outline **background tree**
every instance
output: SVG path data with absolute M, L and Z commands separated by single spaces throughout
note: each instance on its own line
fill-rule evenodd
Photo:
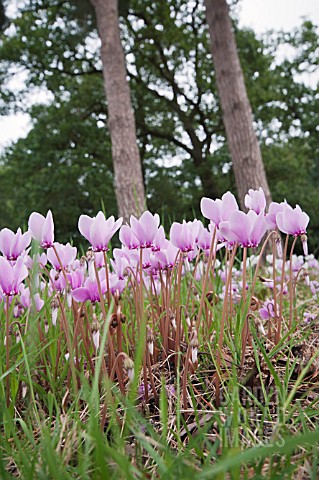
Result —
M 271 196 L 261 154 L 261 150 L 253 126 L 253 120 L 252 111 L 245 84 L 244 77 L 237 51 L 236 42 L 229 13 L 229 8 L 226 0 L 205 0 L 206 12 L 211 41 L 211 47 L 216 75 L 216 80 L 222 108 L 224 125 L 226 130 L 228 143 L 231 155 L 239 199 L 241 206 L 245 209 L 244 198 L 249 188 L 263 188 L 268 205 L 271 200 Z
M 3 42 L 0 48 L 0 108 L 3 112 L 18 111 L 31 113 L 33 127 L 26 139 L 21 139 L 2 154 L 0 172 L 2 183 L 0 210 L 0 225 L 25 224 L 29 212 L 36 207 L 45 214 L 50 190 L 55 187 L 53 211 L 57 220 L 64 217 L 63 197 L 69 195 L 68 185 L 62 173 L 74 163 L 73 188 L 83 213 L 95 214 L 104 200 L 106 213 L 116 213 L 110 139 L 106 129 L 108 116 L 105 98 L 98 37 L 93 9 L 87 0 L 72 2 L 25 0 L 18 17 L 11 20 L 12 27 L 2 37 Z M 172 219 L 190 219 L 199 214 L 199 201 L 202 196 L 219 197 L 228 189 L 236 191 L 231 159 L 227 144 L 216 85 L 216 78 L 211 59 L 209 34 L 203 3 L 180 0 L 161 2 L 130 0 L 129 7 L 123 5 L 120 27 L 128 72 L 136 121 L 139 150 L 142 161 L 149 209 L 160 213 L 167 227 Z M 318 29 L 308 21 L 290 34 L 279 33 L 260 39 L 249 29 L 239 29 L 235 21 L 233 26 L 248 93 L 252 105 L 254 125 L 262 149 L 263 157 L 274 200 L 282 201 L 283 195 L 291 204 L 298 203 L 311 215 L 309 239 L 318 244 L 318 180 L 318 133 L 316 121 L 319 101 L 317 85 L 305 83 L 306 75 L 318 66 Z M 66 227 L 66 220 L 59 227 L 60 240 L 76 239 L 77 216 L 70 217 L 71 228 Z M 28 99 L 40 88 L 50 93 L 44 105 L 33 107 Z M 10 88 L 12 76 L 25 72 L 26 87 L 18 92 Z M 288 59 L 276 61 L 276 52 L 287 44 L 292 54 Z M 38 165 L 47 180 L 55 171 L 55 182 L 38 184 Z M 47 189 L 46 201 L 36 203 L 34 189 Z M 27 182 L 21 169 L 31 159 Z M 20 177 L 19 187 L 14 190 L 15 175 Z
M 135 122 L 133 109 L 131 103 L 130 90 L 126 75 L 125 59 L 120 38 L 118 8 L 118 0 L 90 0 L 95 10 L 99 35 L 102 43 L 101 52 L 105 90 L 108 103 L 108 123 L 112 145 L 112 153 L 115 181 L 115 190 L 120 216 L 128 221 L 131 214 L 141 215 L 145 208 L 145 201 L 144 188 L 141 164 L 137 143 Z

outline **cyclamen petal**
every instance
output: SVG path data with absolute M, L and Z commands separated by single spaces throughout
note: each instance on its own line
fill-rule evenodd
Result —
M 268 212 L 265 217 L 267 226 L 267 229 L 272 230 L 276 229 L 277 227 L 276 217 L 277 213 L 282 212 L 284 204 L 284 203 L 271 202 L 269 206 Z
M 52 212 L 49 210 L 46 217 L 43 225 L 42 234 L 42 244 L 45 244 L 46 248 L 52 245 L 54 241 L 54 228 Z
M 251 228 L 250 220 L 245 213 L 240 211 L 232 212 L 229 222 L 229 227 L 232 233 L 236 235 L 240 244 L 244 246 L 248 246 Z
M 87 215 L 81 215 L 79 218 L 78 224 L 78 228 L 81 234 L 91 243 L 90 228 L 91 230 L 92 223 L 94 219 L 90 217 Z
M 31 236 L 29 232 L 22 234 L 21 230 L 19 227 L 16 233 L 7 228 L 5 228 L 0 231 L 0 250 L 7 259 L 14 261 L 21 255 L 22 255 L 31 242 Z
M 220 199 L 214 200 L 205 197 L 201 199 L 201 203 L 200 205 L 201 211 L 204 217 L 209 219 L 210 220 L 218 227 L 222 219 L 221 218 L 221 203 L 222 203 Z
M 251 211 L 247 213 L 252 217 L 252 226 L 250 234 L 250 246 L 254 247 L 258 245 L 265 234 L 267 229 L 266 220 L 262 210 L 261 213 L 257 215 L 254 210 L 251 210 Z M 251 215 L 254 214 L 256 215 Z
M 9 295 L 11 294 L 12 286 L 14 282 L 14 272 L 12 267 L 6 258 L 0 257 L 0 285 L 5 295 Z
M 109 235 L 111 236 L 111 232 L 107 230 L 106 222 L 104 214 L 100 210 L 92 223 L 90 231 L 91 244 L 95 250 L 99 251 L 108 249 Z M 114 216 L 113 219 L 114 221 Z
M 5 295 L 10 296 L 16 295 L 19 293 L 19 289 L 20 285 L 23 281 L 28 275 L 28 270 L 24 263 L 23 258 L 19 257 L 17 261 L 13 267 L 8 260 L 3 257 L 0 257 L 0 285 Z
M 40 242 L 41 242 L 42 236 L 42 229 L 43 227 L 44 219 L 43 215 L 42 215 L 37 212 L 33 212 L 30 216 L 29 218 L 28 227 L 31 234 L 34 239 Z
M 235 197 L 232 193 L 228 191 L 222 196 L 221 205 L 221 214 L 222 220 L 228 220 L 230 217 L 231 213 L 236 211 L 239 209 L 237 201 Z
M 204 197 L 201 201 L 201 208 L 202 214 L 212 222 L 218 227 L 219 227 L 220 222 L 229 220 L 231 213 L 238 210 L 238 206 L 235 196 L 230 192 L 226 192 L 222 197 L 222 199 L 211 200 L 211 199 Z
M 120 230 L 119 236 L 121 243 L 131 250 L 131 249 L 135 249 L 139 247 L 139 241 L 135 234 L 133 232 L 131 228 L 127 225 L 123 225 Z
M 166 247 L 168 243 L 168 241 L 165 236 L 164 226 L 160 226 L 154 238 L 152 250 L 154 251 L 158 251 Z
M 74 289 L 72 292 L 72 296 L 75 301 L 80 302 L 84 302 L 88 300 L 90 300 L 90 296 L 89 291 L 87 288 L 83 287 L 81 287 Z
M 72 246 L 68 243 L 64 245 L 57 242 L 54 245 L 59 257 L 57 257 L 56 253 L 52 248 L 48 249 L 47 258 L 48 260 L 53 266 L 56 270 L 61 270 L 61 268 L 65 268 L 70 265 L 75 261 L 77 252 L 77 248 Z M 61 267 L 59 260 L 60 258 L 62 265 Z
M 224 242 L 226 240 L 229 245 L 230 246 L 234 245 L 234 244 L 239 242 L 239 238 L 238 237 L 230 228 L 229 221 L 222 221 L 219 225 L 219 232 L 220 236 L 219 236 L 219 240 Z M 220 238 L 221 235 L 222 238 Z
M 37 212 L 33 212 L 29 217 L 28 228 L 31 235 L 34 239 L 40 242 L 41 247 L 48 248 L 52 246 L 54 241 L 54 226 L 52 212 L 49 210 L 46 217 L 45 217 Z
M 254 211 L 258 214 L 264 210 L 266 206 L 266 200 L 265 195 L 263 190 L 260 186 L 258 190 L 249 189 L 248 194 L 246 194 L 245 199 L 245 206 L 249 209 Z

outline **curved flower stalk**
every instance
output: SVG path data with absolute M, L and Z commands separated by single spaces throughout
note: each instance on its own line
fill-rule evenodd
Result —
M 259 309 L 259 313 L 262 319 L 264 320 L 268 320 L 278 315 L 278 313 L 275 309 L 274 301 L 272 300 L 266 300 L 263 304 L 262 308 Z
M 54 238 L 54 226 L 53 217 L 50 209 L 45 217 L 38 212 L 34 212 L 29 216 L 28 228 L 30 233 L 32 237 L 39 242 L 42 248 L 48 248 L 53 246 Z

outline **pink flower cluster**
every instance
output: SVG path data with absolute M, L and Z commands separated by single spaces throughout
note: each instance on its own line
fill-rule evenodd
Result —
M 283 233 L 294 236 L 299 236 L 305 234 L 307 226 L 309 222 L 309 216 L 297 205 L 294 209 L 286 202 L 279 203 L 273 202 L 270 204 L 268 212 L 266 212 L 266 201 L 264 193 L 260 186 L 259 190 L 252 190 L 251 188 L 245 198 L 245 205 L 248 210 L 247 213 L 240 211 L 236 200 L 233 194 L 229 192 L 225 193 L 221 199 L 213 200 L 204 197 L 201 201 L 201 210 L 203 215 L 210 220 L 217 230 L 217 236 L 220 241 L 225 241 L 230 247 L 236 243 L 244 247 L 257 247 L 267 230 L 279 229 Z
M 175 222 L 171 226 L 168 240 L 160 223 L 159 215 L 145 211 L 139 219 L 131 216 L 129 224 L 122 226 L 122 219 L 115 220 L 113 216 L 106 219 L 102 211 L 92 218 L 86 215 L 80 215 L 78 229 L 91 245 L 91 250 L 85 259 L 77 259 L 77 248 L 69 244 L 63 245 L 54 241 L 54 221 L 50 210 L 45 217 L 35 211 L 29 218 L 28 232 L 22 233 L 20 229 L 15 233 L 7 228 L 0 230 L 0 298 L 9 297 L 10 302 L 19 294 L 18 304 L 21 312 L 33 306 L 38 310 L 42 309 L 41 291 L 46 288 L 50 296 L 60 291 L 67 294 L 69 303 L 90 301 L 94 303 L 100 300 L 100 292 L 104 295 L 109 287 L 110 294 L 122 292 L 127 285 L 129 272 L 133 272 L 140 282 L 139 262 L 142 258 L 143 282 L 153 288 L 160 288 L 168 272 L 181 261 L 187 269 L 187 262 L 191 262 L 201 250 L 207 256 L 211 247 L 215 251 L 221 247 L 232 248 L 235 244 L 244 247 L 257 247 L 268 229 L 278 229 L 284 233 L 295 236 L 305 235 L 309 219 L 308 215 L 302 211 L 298 205 L 294 208 L 287 203 L 271 203 L 267 213 L 264 192 L 260 190 L 249 190 L 244 201 L 248 212 L 240 211 L 235 196 L 228 192 L 220 199 L 213 200 L 208 198 L 201 199 L 201 212 L 210 222 L 208 228 L 199 220 Z M 113 258 L 108 261 L 106 256 L 111 239 L 118 230 L 122 247 L 114 249 Z M 33 277 L 38 279 L 38 292 L 32 295 L 24 283 L 31 269 L 35 272 Z M 30 244 L 33 237 L 46 252 L 32 258 L 29 256 Z

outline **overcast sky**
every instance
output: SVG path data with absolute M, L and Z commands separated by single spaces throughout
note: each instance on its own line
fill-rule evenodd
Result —
M 271 29 L 278 30 L 283 29 L 290 30 L 301 23 L 303 17 L 307 17 L 315 23 L 319 25 L 319 0 L 240 0 L 237 7 L 239 14 L 240 26 L 248 26 L 253 28 L 256 32 L 261 34 Z M 30 126 L 28 115 L 20 114 L 0 118 L 0 150 L 7 145 L 13 140 L 26 135 Z

